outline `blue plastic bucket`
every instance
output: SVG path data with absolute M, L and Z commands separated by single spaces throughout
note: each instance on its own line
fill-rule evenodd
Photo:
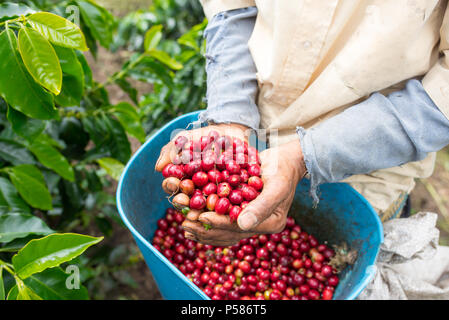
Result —
M 117 192 L 117 206 L 122 219 L 131 232 L 157 284 L 162 295 L 165 299 L 188 300 L 209 299 L 202 291 L 189 280 L 160 253 L 150 244 L 157 227 L 157 220 L 165 215 L 165 211 L 170 205 L 161 187 L 163 176 L 154 169 L 160 150 L 170 139 L 173 130 L 186 128 L 190 122 L 197 121 L 198 111 L 180 117 L 170 122 L 149 139 L 134 155 L 127 165 L 120 179 Z M 312 209 L 312 201 L 308 194 L 308 181 L 304 180 L 298 187 L 290 213 L 305 231 L 315 235 L 320 242 L 326 241 L 330 244 L 347 243 L 350 249 L 355 249 L 359 252 L 355 264 L 345 269 L 340 276 L 340 282 L 334 294 L 334 299 L 350 300 L 356 298 L 375 274 L 375 262 L 383 236 L 382 224 L 376 213 L 368 202 L 348 184 L 341 183 L 321 185 L 320 190 L 320 203 L 316 209 Z

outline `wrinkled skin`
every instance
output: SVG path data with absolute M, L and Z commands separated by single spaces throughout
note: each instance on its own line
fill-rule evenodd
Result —
M 202 212 L 195 211 L 188 215 L 182 226 L 185 229 L 185 237 L 199 242 L 216 246 L 228 246 L 236 244 L 242 239 L 258 234 L 268 234 L 281 232 L 285 226 L 287 215 L 293 200 L 296 187 L 306 171 L 299 139 L 295 140 L 278 147 L 270 148 L 260 153 L 262 176 L 264 187 L 260 195 L 254 200 L 250 202 L 240 215 L 236 223 L 231 223 L 228 215 L 220 215 L 214 212 Z M 215 130 L 222 134 L 245 139 L 245 127 L 238 125 L 214 125 L 180 133 L 188 137 L 193 137 L 197 139 L 203 135 L 207 135 L 210 131 Z M 156 171 L 162 171 L 165 165 L 170 163 L 176 152 L 172 141 L 161 150 L 161 154 L 156 166 Z M 207 224 L 213 227 L 207 231 L 203 224 Z

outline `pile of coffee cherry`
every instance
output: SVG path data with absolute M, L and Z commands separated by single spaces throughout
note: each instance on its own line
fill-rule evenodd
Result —
M 189 139 L 185 136 L 181 135 L 174 140 L 175 152 L 172 162 L 164 167 L 162 173 L 165 179 L 163 183 L 163 190 L 173 196 L 172 203 L 178 210 L 187 210 L 192 209 L 202 211 L 212 211 L 222 215 L 229 215 L 231 222 L 235 222 L 243 209 L 258 196 L 263 188 L 263 182 L 261 178 L 261 168 L 257 149 L 251 146 L 245 141 L 238 138 L 220 134 L 214 130 L 206 136 L 202 136 L 197 140 Z
M 331 300 L 335 289 L 339 282 L 337 271 L 329 264 L 330 260 L 335 254 L 333 250 L 325 244 L 320 244 L 314 236 L 303 231 L 292 217 L 288 217 L 285 229 L 280 233 L 268 235 L 257 235 L 242 240 L 236 245 L 229 247 L 216 247 L 199 243 L 184 237 L 184 232 L 181 226 L 185 218 L 181 211 L 171 208 L 167 208 L 165 217 L 158 220 L 157 229 L 152 240 L 153 246 L 160 252 L 209 297 L 213 300 Z

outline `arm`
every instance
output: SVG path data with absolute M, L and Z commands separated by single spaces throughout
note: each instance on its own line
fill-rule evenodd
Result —
M 405 89 L 391 94 L 386 97 L 378 93 L 373 94 L 369 99 L 348 109 L 342 113 L 309 130 L 298 128 L 302 148 L 307 168 L 311 178 L 312 187 L 311 193 L 317 203 L 316 189 L 319 184 L 327 182 L 337 182 L 352 175 L 372 172 L 379 169 L 392 167 L 413 161 L 422 160 L 429 152 L 438 151 L 449 143 L 449 121 L 427 94 L 418 80 L 409 80 Z
M 248 41 L 253 31 L 257 12 L 256 7 L 248 7 L 220 13 L 214 16 L 208 25 L 205 34 L 207 41 L 206 47 L 207 95 L 208 106 L 206 111 L 200 114 L 200 122 L 227 123 L 237 123 L 256 130 L 259 126 L 260 116 L 255 102 L 258 89 L 255 66 L 248 47 Z

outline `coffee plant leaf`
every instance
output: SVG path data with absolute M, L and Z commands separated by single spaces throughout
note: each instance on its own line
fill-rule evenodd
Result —
M 13 108 L 32 118 L 46 120 L 58 118 L 58 113 L 54 105 L 53 95 L 45 91 L 42 87 L 37 84 L 28 72 L 22 61 L 18 48 L 16 35 L 12 30 L 8 29 L 0 33 L 0 71 L 0 96 Z
M 54 267 L 32 275 L 24 280 L 25 285 L 31 289 L 44 300 L 88 300 L 88 294 L 87 290 L 83 285 L 74 283 L 74 288 L 70 289 L 67 285 L 67 281 L 70 283 L 69 274 L 65 273 L 60 267 Z
M 15 255 L 13 256 L 12 261 L 13 266 L 16 273 L 21 279 L 25 279 L 34 274 L 41 272 L 46 269 L 58 266 L 62 263 L 69 261 L 81 254 L 91 246 L 96 244 L 101 241 L 104 237 L 95 237 L 72 233 L 68 233 L 60 234 L 56 233 L 44 237 L 40 239 L 32 240 Z
M 29 149 L 44 166 L 54 171 L 58 174 L 65 179 L 74 182 L 74 172 L 72 167 L 68 161 L 57 149 L 50 145 L 36 140 L 28 146 Z
M 29 25 L 43 36 L 49 41 L 54 44 L 64 47 L 81 50 L 82 51 L 87 51 L 88 49 L 84 35 L 78 26 L 70 21 L 55 14 L 47 12 L 37 12 L 27 17 L 27 21 Z
M 57 96 L 60 93 L 62 85 L 62 72 L 58 57 L 55 51 L 46 38 L 33 29 L 24 27 L 20 29 L 18 37 L 18 47 L 23 61 L 28 71 L 32 76 L 36 82 Z
M 30 208 L 25 202 L 19 195 L 17 191 L 11 182 L 7 179 L 3 177 L 0 177 L 0 218 L 1 214 L 9 212 L 21 212 L 30 213 Z
M 44 210 L 52 210 L 52 199 L 50 193 L 46 187 L 44 177 L 37 167 L 30 165 L 21 165 L 6 169 L 11 181 L 16 188 L 23 199 L 32 207 Z
M 55 232 L 47 226 L 44 221 L 43 221 L 37 217 L 30 214 L 16 213 L 9 213 L 7 214 L 0 215 L 0 242 L 6 243 L 11 241 L 17 238 L 21 238 L 32 234 L 39 235 L 47 235 Z

